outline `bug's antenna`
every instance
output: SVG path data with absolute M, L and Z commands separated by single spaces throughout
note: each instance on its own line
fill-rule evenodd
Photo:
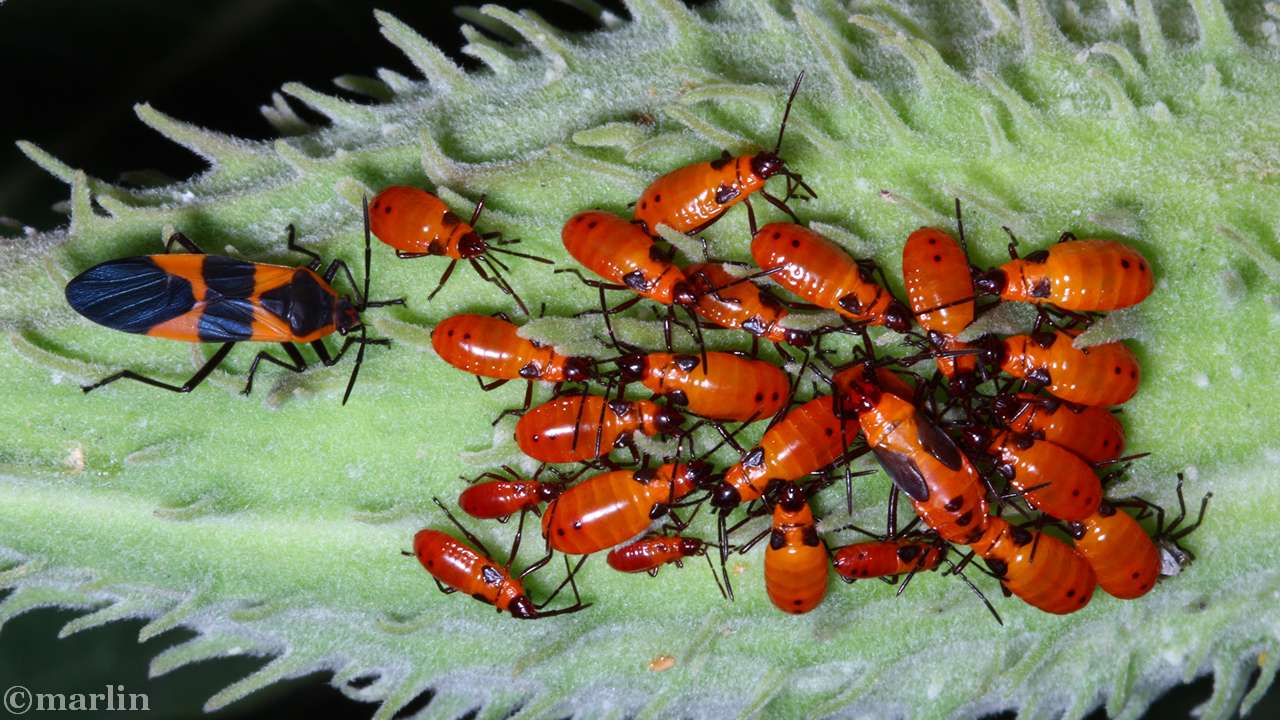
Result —
M 797 76 L 786 104 L 777 140 L 774 151 L 775 154 L 779 152 L 785 129 L 793 103 L 805 74 L 803 69 Z
M 371 262 L 371 226 L 368 200 L 367 195 L 362 195 L 362 203 L 365 245 L 364 252 L 364 260 L 365 268 L 363 288 L 360 310 L 363 311 L 368 305 L 371 280 L 370 274 Z

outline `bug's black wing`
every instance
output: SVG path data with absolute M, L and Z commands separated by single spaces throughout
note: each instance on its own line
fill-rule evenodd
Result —
M 73 309 L 94 322 L 114 329 L 132 333 L 145 333 L 154 326 L 191 311 L 196 304 L 191 283 L 184 278 L 167 272 L 146 256 L 107 261 L 88 269 L 73 279 L 66 287 L 66 299 Z

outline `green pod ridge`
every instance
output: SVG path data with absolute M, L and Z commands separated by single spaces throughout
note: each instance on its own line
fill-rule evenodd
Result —
M 1022 717 L 1080 717 L 1102 705 L 1115 717 L 1138 717 L 1164 689 L 1210 672 L 1216 679 L 1206 718 L 1253 705 L 1275 678 L 1280 555 L 1271 532 L 1280 507 L 1275 397 L 1280 386 L 1263 337 L 1278 326 L 1280 63 L 1264 16 L 1211 0 L 1174 4 L 999 2 L 939 10 L 903 2 L 855 6 L 809 0 L 786 12 L 763 0 L 728 0 L 692 11 L 676 0 L 631 0 L 625 23 L 588 0 L 575 1 L 603 25 L 592 34 L 562 33 L 534 15 L 485 6 L 465 17 L 497 35 L 467 37 L 487 69 L 469 74 L 410 27 L 381 11 L 374 18 L 422 80 L 389 69 L 336 83 L 359 101 L 291 84 L 282 91 L 332 120 L 322 129 L 305 125 L 279 93 L 263 111 L 286 138 L 245 142 L 138 105 L 141 120 L 208 161 L 209 171 L 173 185 L 123 190 L 25 143 L 22 152 L 71 186 L 70 228 L 5 242 L 0 268 L 0 391 L 8 401 L 0 427 L 0 587 L 0 622 L 40 606 L 83 609 L 64 635 L 125 617 L 149 617 L 140 641 L 183 626 L 199 635 L 155 657 L 153 676 L 216 656 L 267 655 L 276 659 L 207 701 L 215 709 L 284 678 L 330 670 L 335 687 L 389 718 L 430 690 L 427 715 L 705 717 L 755 713 L 791 717 L 897 714 L 929 718 L 1016 709 Z M 789 82 L 806 70 L 782 154 L 820 193 L 796 208 L 834 240 L 880 261 L 896 290 L 901 243 L 920 224 L 951 228 L 952 197 L 962 198 L 972 259 L 986 267 L 1003 260 L 1006 224 L 1033 250 L 1066 231 L 1133 242 L 1155 265 L 1160 287 L 1140 308 L 1100 324 L 1094 339 L 1134 337 L 1144 386 L 1123 412 L 1131 448 L 1152 451 L 1113 492 L 1171 503 L 1174 473 L 1187 472 L 1189 497 L 1216 494 L 1203 528 L 1187 540 L 1199 561 L 1137 602 L 1097 596 L 1083 612 L 1060 619 L 993 597 L 1007 624 L 997 628 L 964 586 L 931 573 L 898 598 L 875 582 L 833 587 L 824 605 L 805 617 L 780 617 L 764 597 L 758 552 L 730 560 L 738 602 L 725 604 L 702 568 L 664 569 L 657 580 L 619 576 L 593 560 L 579 578 L 592 609 L 564 618 L 521 624 L 463 598 L 441 596 L 405 549 L 420 526 L 447 527 L 429 499 L 454 497 L 475 467 L 517 460 L 509 418 L 491 428 L 491 419 L 524 397 L 520 382 L 487 394 L 430 353 L 429 327 L 453 312 L 513 311 L 511 300 L 463 270 L 431 304 L 425 300 L 443 267 L 429 260 L 399 261 L 383 246 L 374 247 L 374 296 L 409 298 L 408 307 L 369 313 L 370 326 L 396 346 L 370 349 L 351 403 L 338 407 L 349 364 L 295 376 L 265 371 L 250 399 L 238 395 L 252 352 L 239 348 L 207 385 L 184 397 L 121 384 L 83 396 L 74 385 L 123 366 L 173 379 L 188 376 L 203 351 L 92 327 L 66 308 L 61 289 L 71 275 L 108 258 L 158 251 L 166 227 L 180 229 L 210 251 L 277 263 L 302 261 L 284 249 L 284 226 L 296 223 L 302 244 L 361 269 L 360 195 L 395 182 L 431 186 L 461 215 L 486 194 L 482 228 L 522 237 L 520 249 L 570 264 L 559 240 L 560 221 L 589 206 L 625 213 L 641 187 L 666 168 L 714 157 L 724 144 L 770 148 Z M 558 345 L 594 347 L 592 319 L 567 319 L 599 302 L 571 276 L 512 260 L 512 285 L 549 315 L 527 333 Z M 716 256 L 749 259 L 745 213 L 736 210 L 706 233 Z M 889 482 L 881 475 L 858 479 L 856 522 L 876 524 Z M 624 337 L 655 344 L 662 330 L 640 310 L 616 325 Z M 472 525 L 500 557 L 512 528 Z M 988 324 L 1026 328 L 1025 308 L 1007 305 Z M 842 496 L 817 499 L 834 524 L 843 524 Z M 529 583 L 540 597 L 560 579 L 551 571 Z M 658 656 L 675 658 L 670 670 L 649 669 Z M 518 566 L 539 550 L 527 541 Z M 741 342 L 724 333 L 711 347 Z

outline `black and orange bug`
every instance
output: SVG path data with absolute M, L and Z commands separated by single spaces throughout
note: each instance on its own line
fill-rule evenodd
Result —
M 1094 514 L 1068 525 L 1076 549 L 1092 566 L 1100 587 L 1109 594 L 1120 599 L 1134 599 L 1145 594 L 1153 587 L 1160 574 L 1161 557 L 1157 546 L 1133 517 L 1107 502 L 1102 502 Z
M 774 149 L 747 156 L 731 156 L 726 150 L 718 160 L 687 165 L 659 177 L 644 190 L 636 204 L 633 217 L 647 233 L 657 234 L 658 225 L 665 225 L 680 233 L 695 234 L 707 228 L 720 219 L 727 210 L 743 202 L 748 210 L 749 225 L 754 235 L 756 223 L 749 196 L 757 192 L 769 202 L 795 219 L 795 215 L 786 205 L 794 187 L 802 188 L 812 197 L 817 197 L 798 174 L 793 173 L 779 155 L 781 144 L 792 105 L 804 76 L 802 71 L 796 78 L 785 107 Z M 776 175 L 788 178 L 788 192 L 786 198 L 779 198 L 765 191 L 766 180 Z
M 554 348 L 520 336 L 518 327 L 502 316 L 459 314 L 447 318 L 436 325 L 431 334 L 433 348 L 444 361 L 456 368 L 480 377 L 493 378 L 499 382 L 491 384 L 480 383 L 487 391 L 509 380 L 538 380 L 551 383 L 584 382 L 592 378 L 595 361 L 589 357 L 560 355 Z
M 1139 364 L 1130 350 L 1121 342 L 1104 343 L 1081 349 L 1075 348 L 1072 343 L 1079 330 L 1057 330 L 1052 332 L 1038 332 L 1028 335 L 1016 335 L 1001 339 L 991 338 L 983 343 L 983 360 L 1014 377 L 1043 385 L 1045 390 L 1056 397 L 1077 404 L 1091 406 L 1110 406 L 1123 404 L 1135 394 L 1140 381 Z
M 1138 498 L 1102 503 L 1095 514 L 1077 523 L 1069 523 L 1067 527 L 1077 550 L 1093 567 L 1100 587 L 1112 596 L 1123 599 L 1134 599 L 1147 593 L 1161 577 L 1176 575 L 1193 560 L 1193 555 L 1177 542 L 1199 527 L 1212 494 L 1208 494 L 1202 499 L 1198 518 L 1194 523 L 1179 529 L 1186 516 L 1186 506 L 1183 491 L 1183 477 L 1179 475 L 1177 490 L 1180 514 L 1166 526 L 1163 509 Z M 1119 508 L 1128 505 L 1139 506 L 1144 514 L 1153 508 L 1158 516 L 1155 536 L 1149 537 L 1134 517 Z
M 821 474 L 841 461 L 848 462 L 856 453 L 849 450 L 858 438 L 857 421 L 837 417 L 833 397 L 824 395 L 793 408 L 767 428 L 756 446 L 744 454 L 741 460 L 726 471 L 722 480 L 711 489 L 710 503 L 718 512 L 718 530 L 722 569 L 726 564 L 729 549 L 727 519 L 729 514 L 740 505 L 760 498 L 780 482 L 798 480 L 810 474 Z M 853 473 L 846 472 L 847 493 L 851 502 Z M 729 598 L 733 597 L 732 589 L 726 572 L 725 584 Z
M 963 243 L 963 226 L 957 199 L 956 210 L 961 242 L 957 242 L 951 235 L 937 228 L 923 227 L 910 234 L 902 252 L 904 284 L 909 305 L 932 347 L 940 351 L 964 350 L 970 346 L 956 339 L 957 335 L 972 323 L 975 315 L 974 290 L 970 267 Z M 939 371 L 950 381 L 954 391 L 963 394 L 975 387 L 978 359 L 975 355 L 953 354 L 938 354 L 936 361 Z
M 607 455 L 617 446 L 629 446 L 631 433 L 638 432 L 651 436 L 673 434 L 683 422 L 682 413 L 647 400 L 610 399 L 597 395 L 571 394 L 557 397 L 526 412 L 516 424 L 515 438 L 521 450 L 528 456 L 545 463 L 586 462 Z
M 695 293 L 696 301 L 693 309 L 699 316 L 717 326 L 732 329 L 742 329 L 752 334 L 754 347 L 760 339 L 800 347 L 808 346 L 812 340 L 808 330 L 787 326 L 786 321 L 789 311 L 784 305 L 765 290 L 748 279 L 734 276 L 721 263 L 697 263 L 684 268 L 685 274 Z
M 859 579 L 880 578 L 894 583 L 898 575 L 906 575 L 934 570 L 941 565 L 946 553 L 947 545 L 921 535 L 911 535 L 895 538 L 854 543 L 833 550 L 832 563 L 836 574 L 848 583 Z
M 628 544 L 616 547 L 607 554 L 606 561 L 610 567 L 620 572 L 633 573 L 647 573 L 654 577 L 662 565 L 671 564 L 681 567 L 684 560 L 691 557 L 706 556 L 706 543 L 698 538 L 678 535 L 649 535 Z
M 562 239 L 565 249 L 580 263 L 607 283 L 586 279 L 573 267 L 555 271 L 577 273 L 584 283 L 599 290 L 601 307 L 611 338 L 613 333 L 609 320 L 610 315 L 624 311 L 643 299 L 650 299 L 669 308 L 664 330 L 667 346 L 671 347 L 671 324 L 674 319 L 673 307 L 680 306 L 691 308 L 698 300 L 684 273 L 656 244 L 654 240 L 637 225 L 610 213 L 593 210 L 577 214 L 562 226 Z M 605 290 L 630 290 L 636 295 L 612 308 L 605 307 Z M 697 321 L 690 309 L 690 317 Z
M 882 390 L 874 376 L 864 367 L 863 372 L 839 375 L 836 390 L 842 402 L 842 410 L 855 413 L 866 443 L 896 487 L 908 495 L 919 517 L 945 541 L 966 544 L 984 531 L 988 513 L 987 491 L 977 471 L 952 440 L 909 400 Z
M 897 594 L 901 595 L 916 574 L 935 570 L 945 562 L 950 568 L 949 573 L 957 575 L 977 596 L 999 624 L 1004 625 L 1001 617 L 982 591 L 965 576 L 962 570 L 948 559 L 949 545 L 932 533 L 910 532 L 904 535 L 879 537 L 855 526 L 845 526 L 876 539 L 834 548 L 832 554 L 832 565 L 838 577 L 849 584 L 861 579 L 877 578 L 889 584 L 898 584 Z M 900 576 L 905 576 L 901 582 L 896 579 Z
M 764 577 L 767 594 L 775 606 L 787 613 L 796 614 L 807 613 L 817 607 L 825 596 L 828 584 L 828 570 L 831 562 L 824 542 L 818 534 L 815 519 L 805 490 L 795 482 L 786 482 L 780 488 L 775 502 L 764 561 Z
M 672 505 L 695 490 L 706 486 L 712 478 L 711 467 L 700 459 L 685 463 L 667 463 L 651 469 L 609 471 L 593 476 L 569 488 L 547 506 L 542 515 L 542 531 L 550 549 L 569 554 L 588 554 L 615 546 L 641 533 L 656 519 L 668 514 Z
M 1095 573 L 1083 556 L 1061 540 L 1033 529 L 1014 526 L 1001 517 L 989 517 L 984 524 L 984 532 L 967 545 L 978 555 L 983 558 L 1004 589 L 1031 605 L 1051 614 L 1068 614 L 1079 610 L 1087 605 L 1097 585 Z
M 295 227 L 287 228 L 287 249 L 311 257 L 309 264 L 299 267 L 254 263 L 224 256 L 208 255 L 181 233 L 174 233 L 165 245 L 166 253 L 107 261 L 82 272 L 67 284 L 65 296 L 72 308 L 90 320 L 115 330 L 189 342 L 219 342 L 223 345 L 182 385 L 173 385 L 126 369 L 82 388 L 85 393 L 124 378 L 174 392 L 187 393 L 202 383 L 238 342 L 271 342 L 280 343 L 290 361 L 282 360 L 261 350 L 251 363 L 243 393 L 250 394 L 256 371 L 263 360 L 299 374 L 309 365 L 295 344 L 309 343 L 324 366 L 336 364 L 353 344 L 360 346 L 342 401 L 345 405 L 356 380 L 367 344 L 389 345 L 386 339 L 369 339 L 360 315 L 368 308 L 403 304 L 405 300 L 369 301 L 371 259 L 368 204 L 364 206 L 365 234 L 365 274 L 362 293 L 343 260 L 333 260 L 322 274 L 317 273 L 323 261 L 319 255 L 295 243 Z M 339 270 L 345 274 L 355 298 L 339 295 L 331 285 Z M 322 339 L 336 332 L 347 337 L 339 351 L 332 356 Z M 188 253 L 168 253 L 176 243 Z
M 975 315 L 974 291 L 969 264 L 964 248 L 947 232 L 933 227 L 922 227 L 910 234 L 902 252 L 902 266 L 907 299 L 917 321 L 924 330 L 952 336 L 957 335 L 972 323 Z
M 768 362 L 728 352 L 709 351 L 699 355 L 664 353 L 629 353 L 616 360 L 620 379 L 625 383 L 637 381 L 657 395 L 697 416 L 711 420 L 746 422 L 775 415 L 787 405 L 791 396 L 790 379 L 782 369 Z
M 1012 431 L 1056 444 L 1069 450 L 1091 464 L 1100 464 L 1120 457 L 1125 446 L 1125 438 L 1122 426 L 1116 415 L 1101 407 L 1078 405 L 1054 398 L 1026 393 L 998 394 L 991 402 L 992 414 L 995 421 Z
M 996 472 L 1022 497 L 1033 507 L 1049 516 L 1068 521 L 1081 521 L 1096 512 L 1102 499 L 1102 484 L 1090 465 L 1076 454 L 1054 443 L 1007 431 L 989 431 L 979 428 L 970 428 L 967 439 L 975 448 L 987 453 L 994 459 Z
M 1149 264 L 1138 251 L 1122 243 L 1108 240 L 1080 240 L 1065 232 L 1056 245 L 1019 259 L 1015 247 L 1017 240 L 1009 232 L 1013 241 L 1008 245 L 1012 261 L 976 277 L 975 284 L 980 292 L 999 296 L 1003 300 L 1049 305 L 1072 312 L 1109 311 L 1136 305 L 1149 296 L 1154 287 L 1154 276 Z
M 911 312 L 875 279 L 876 267 L 869 261 L 858 261 L 832 241 L 801 225 L 789 223 L 772 223 L 761 228 L 752 236 L 751 253 L 758 266 L 768 273 L 772 281 L 806 301 L 820 307 L 832 310 L 851 321 L 873 325 L 883 325 L 899 333 L 906 333 L 911 327 Z
M 815 398 L 790 410 L 766 430 L 755 447 L 747 452 L 740 461 L 725 471 L 723 482 L 712 491 L 711 504 L 721 512 L 721 546 L 725 545 L 723 521 L 725 515 L 740 504 L 758 499 L 768 490 L 771 482 L 799 480 L 810 474 L 818 473 L 844 458 L 849 448 L 858 438 L 857 421 L 840 419 L 835 413 L 832 396 L 823 395 Z
M 481 541 L 460 524 L 437 497 L 432 499 L 453 523 L 475 547 L 466 544 L 443 532 L 429 528 L 418 531 L 414 538 L 414 553 L 423 567 L 432 575 L 441 591 L 447 594 L 460 591 L 480 601 L 494 606 L 498 612 L 508 612 L 516 619 L 537 619 L 576 612 L 591 606 L 582 602 L 574 578 L 577 568 L 568 571 L 568 580 L 576 599 L 573 605 L 550 611 L 543 611 L 530 598 L 523 585 L 523 578 L 544 565 L 545 561 L 532 564 L 518 575 L 512 575 L 510 568 L 519 548 L 520 534 L 516 535 L 507 563 L 503 565 L 496 563 Z
M 440 198 L 419 188 L 408 186 L 391 186 L 379 192 L 370 204 L 372 233 L 386 244 L 394 248 L 397 256 L 404 259 L 434 256 L 450 258 L 450 263 L 442 274 L 437 286 L 428 296 L 429 301 L 444 287 L 460 261 L 467 261 L 482 279 L 492 283 L 514 298 L 521 310 L 527 315 L 528 309 L 520 297 L 502 275 L 500 270 L 510 270 L 492 254 L 498 253 L 551 265 L 548 259 L 503 248 L 498 245 L 514 244 L 519 240 L 504 240 L 498 232 L 479 234 L 474 228 L 484 207 L 484 198 L 477 202 L 469 222 L 463 222 Z
M 567 382 L 586 382 L 594 375 L 595 361 L 589 357 L 560 355 L 554 348 L 520 336 L 519 328 L 502 315 L 458 314 L 445 319 L 434 327 L 431 334 L 432 345 L 439 357 L 454 367 L 474 375 L 483 390 L 490 391 L 512 380 L 522 379 L 527 381 L 524 403 L 521 409 L 505 411 L 499 419 L 507 414 L 523 412 L 530 407 L 534 380 L 560 385 Z M 493 378 L 488 384 L 481 378 Z
M 532 511 L 537 513 L 540 505 L 552 501 L 562 493 L 565 486 L 563 476 L 560 482 L 544 482 L 537 479 L 548 466 L 544 465 L 530 478 L 523 478 L 511 466 L 502 465 L 505 475 L 488 471 L 473 479 L 469 487 L 460 493 L 458 500 L 459 507 L 470 516 L 481 519 L 496 519 L 504 523 L 512 514 Z
M 700 556 L 706 558 L 712 576 L 723 598 L 726 594 L 707 552 L 707 547 L 714 545 L 694 537 L 678 535 L 650 534 L 625 545 L 619 545 L 609 552 L 606 558 L 608 565 L 616 571 L 627 573 L 647 573 L 652 577 L 657 575 L 660 568 L 666 564 L 673 564 L 677 567 L 683 567 L 683 560 Z

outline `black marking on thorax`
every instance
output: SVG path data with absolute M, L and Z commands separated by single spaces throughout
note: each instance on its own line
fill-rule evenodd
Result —
M 260 304 L 271 313 L 288 322 L 292 333 L 296 336 L 306 336 L 332 324 L 334 320 L 334 296 L 316 280 L 315 276 L 303 269 L 298 269 L 289 282 L 260 296 Z

